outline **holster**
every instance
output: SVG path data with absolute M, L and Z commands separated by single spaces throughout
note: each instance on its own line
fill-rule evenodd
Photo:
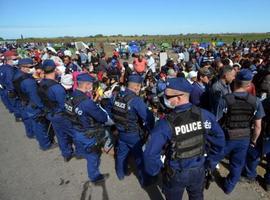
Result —
M 17 97 L 16 92 L 12 91 L 8 91 L 8 98 L 9 98 L 13 99 Z
M 174 175 L 175 175 L 176 171 L 172 168 L 171 168 L 167 162 L 168 161 L 165 161 L 164 168 L 163 167 L 161 174 L 162 172 L 162 177 L 164 182 L 169 182 Z

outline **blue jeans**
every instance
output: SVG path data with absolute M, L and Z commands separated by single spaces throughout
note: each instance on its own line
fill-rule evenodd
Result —
M 167 200 L 178 200 L 182 199 L 183 194 L 185 189 L 186 189 L 190 200 L 203 200 L 204 181 L 205 177 L 205 171 L 204 166 L 200 166 L 200 167 L 181 170 L 176 170 L 174 175 L 170 180 L 165 182 L 163 180 L 163 193 L 164 193 Z

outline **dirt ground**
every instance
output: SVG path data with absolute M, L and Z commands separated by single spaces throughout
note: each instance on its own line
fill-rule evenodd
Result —
M 101 171 L 111 175 L 104 185 L 94 186 L 88 182 L 86 168 L 86 161 L 73 159 L 69 163 L 65 163 L 60 155 L 58 148 L 44 152 L 39 149 L 35 139 L 30 140 L 26 138 L 24 128 L 22 123 L 16 123 L 13 116 L 7 112 L 1 102 L 0 104 L 0 194 L 0 200 L 91 200 L 99 200 L 103 199 L 118 200 L 145 200 L 150 199 L 157 200 L 164 199 L 161 192 L 160 186 L 154 186 L 145 190 L 140 187 L 136 177 L 132 174 L 121 182 L 117 179 L 114 168 L 114 160 L 112 156 L 103 154 L 101 164 Z M 238 200 L 242 199 L 249 200 L 265 200 L 270 199 L 269 195 L 264 190 L 258 183 L 253 184 L 243 183 L 239 183 L 233 192 L 229 195 L 225 195 L 217 185 L 213 183 L 209 190 L 205 191 L 205 199 L 210 200 L 229 200 L 233 199 Z M 222 174 L 228 173 L 226 169 L 222 167 Z M 187 199 L 186 193 L 183 199 Z

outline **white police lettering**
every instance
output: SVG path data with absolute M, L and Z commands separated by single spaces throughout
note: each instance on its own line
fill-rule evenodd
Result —
M 65 109 L 70 112 L 72 112 L 73 107 L 67 104 L 65 104 Z
M 179 135 L 180 133 L 185 134 L 193 131 L 200 130 L 202 129 L 202 125 L 201 121 L 196 121 L 198 122 L 194 122 L 180 126 L 176 126 L 175 129 L 176 135 Z
M 80 111 L 78 107 L 75 108 L 75 113 L 79 115 L 82 115 L 83 113 L 83 111 L 81 109 Z
M 207 129 L 211 129 L 212 128 L 211 123 L 210 121 L 206 120 L 204 123 L 204 128 Z
M 122 102 L 115 101 L 114 105 L 115 103 L 115 107 L 116 106 L 120 108 L 125 109 L 126 108 L 126 104 L 124 103 L 120 103 Z

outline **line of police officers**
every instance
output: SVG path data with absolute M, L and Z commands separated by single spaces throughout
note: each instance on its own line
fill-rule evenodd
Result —
M 128 174 L 128 156 L 133 155 L 137 168 L 139 181 L 142 187 L 150 185 L 154 177 L 162 171 L 163 183 L 163 191 L 167 199 L 181 199 L 186 188 L 190 199 L 203 199 L 203 194 L 205 179 L 205 171 L 213 172 L 218 162 L 227 155 L 230 163 L 229 174 L 224 180 L 223 189 L 226 194 L 232 192 L 242 173 L 249 179 L 256 178 L 256 168 L 259 162 L 260 155 L 267 153 L 268 168 L 265 177 L 266 183 L 270 186 L 270 162 L 269 145 L 262 152 L 259 147 L 267 145 L 258 145 L 261 128 L 262 118 L 266 127 L 264 131 L 269 133 L 269 110 L 266 119 L 263 106 L 259 99 L 247 93 L 246 89 L 252 79 L 252 73 L 248 70 L 241 70 L 236 77 L 234 93 L 225 96 L 219 104 L 218 109 L 218 123 L 215 116 L 207 111 L 191 104 L 189 98 L 193 86 L 184 78 L 172 78 L 168 80 L 164 96 L 164 104 L 172 110 L 166 116 L 155 123 L 155 118 L 139 95 L 143 78 L 135 74 L 129 76 L 126 89 L 110 99 L 109 103 L 103 108 L 91 99 L 95 79 L 85 72 L 77 76 L 78 88 L 73 91 L 67 90 L 56 81 L 55 63 L 51 60 L 45 60 L 42 64 L 42 69 L 45 77 L 37 82 L 32 76 L 34 67 L 32 59 L 28 58 L 19 59 L 18 68 L 11 65 L 12 57 L 6 57 L 6 64 L 0 68 L 1 99 L 10 112 L 13 112 L 18 122 L 20 117 L 24 124 L 27 137 L 37 139 L 41 150 L 47 150 L 56 147 L 53 137 L 49 133 L 48 125 L 52 127 L 56 136 L 60 150 L 65 161 L 69 161 L 74 156 L 81 156 L 87 160 L 87 168 L 90 181 L 98 184 L 108 178 L 110 174 L 101 174 L 99 170 L 101 150 L 107 137 L 104 127 L 113 125 L 113 120 L 118 131 L 118 137 L 116 149 L 116 173 L 120 181 Z M 265 99 L 264 104 L 269 109 L 269 99 Z M 144 140 L 147 135 L 148 139 L 143 151 Z

